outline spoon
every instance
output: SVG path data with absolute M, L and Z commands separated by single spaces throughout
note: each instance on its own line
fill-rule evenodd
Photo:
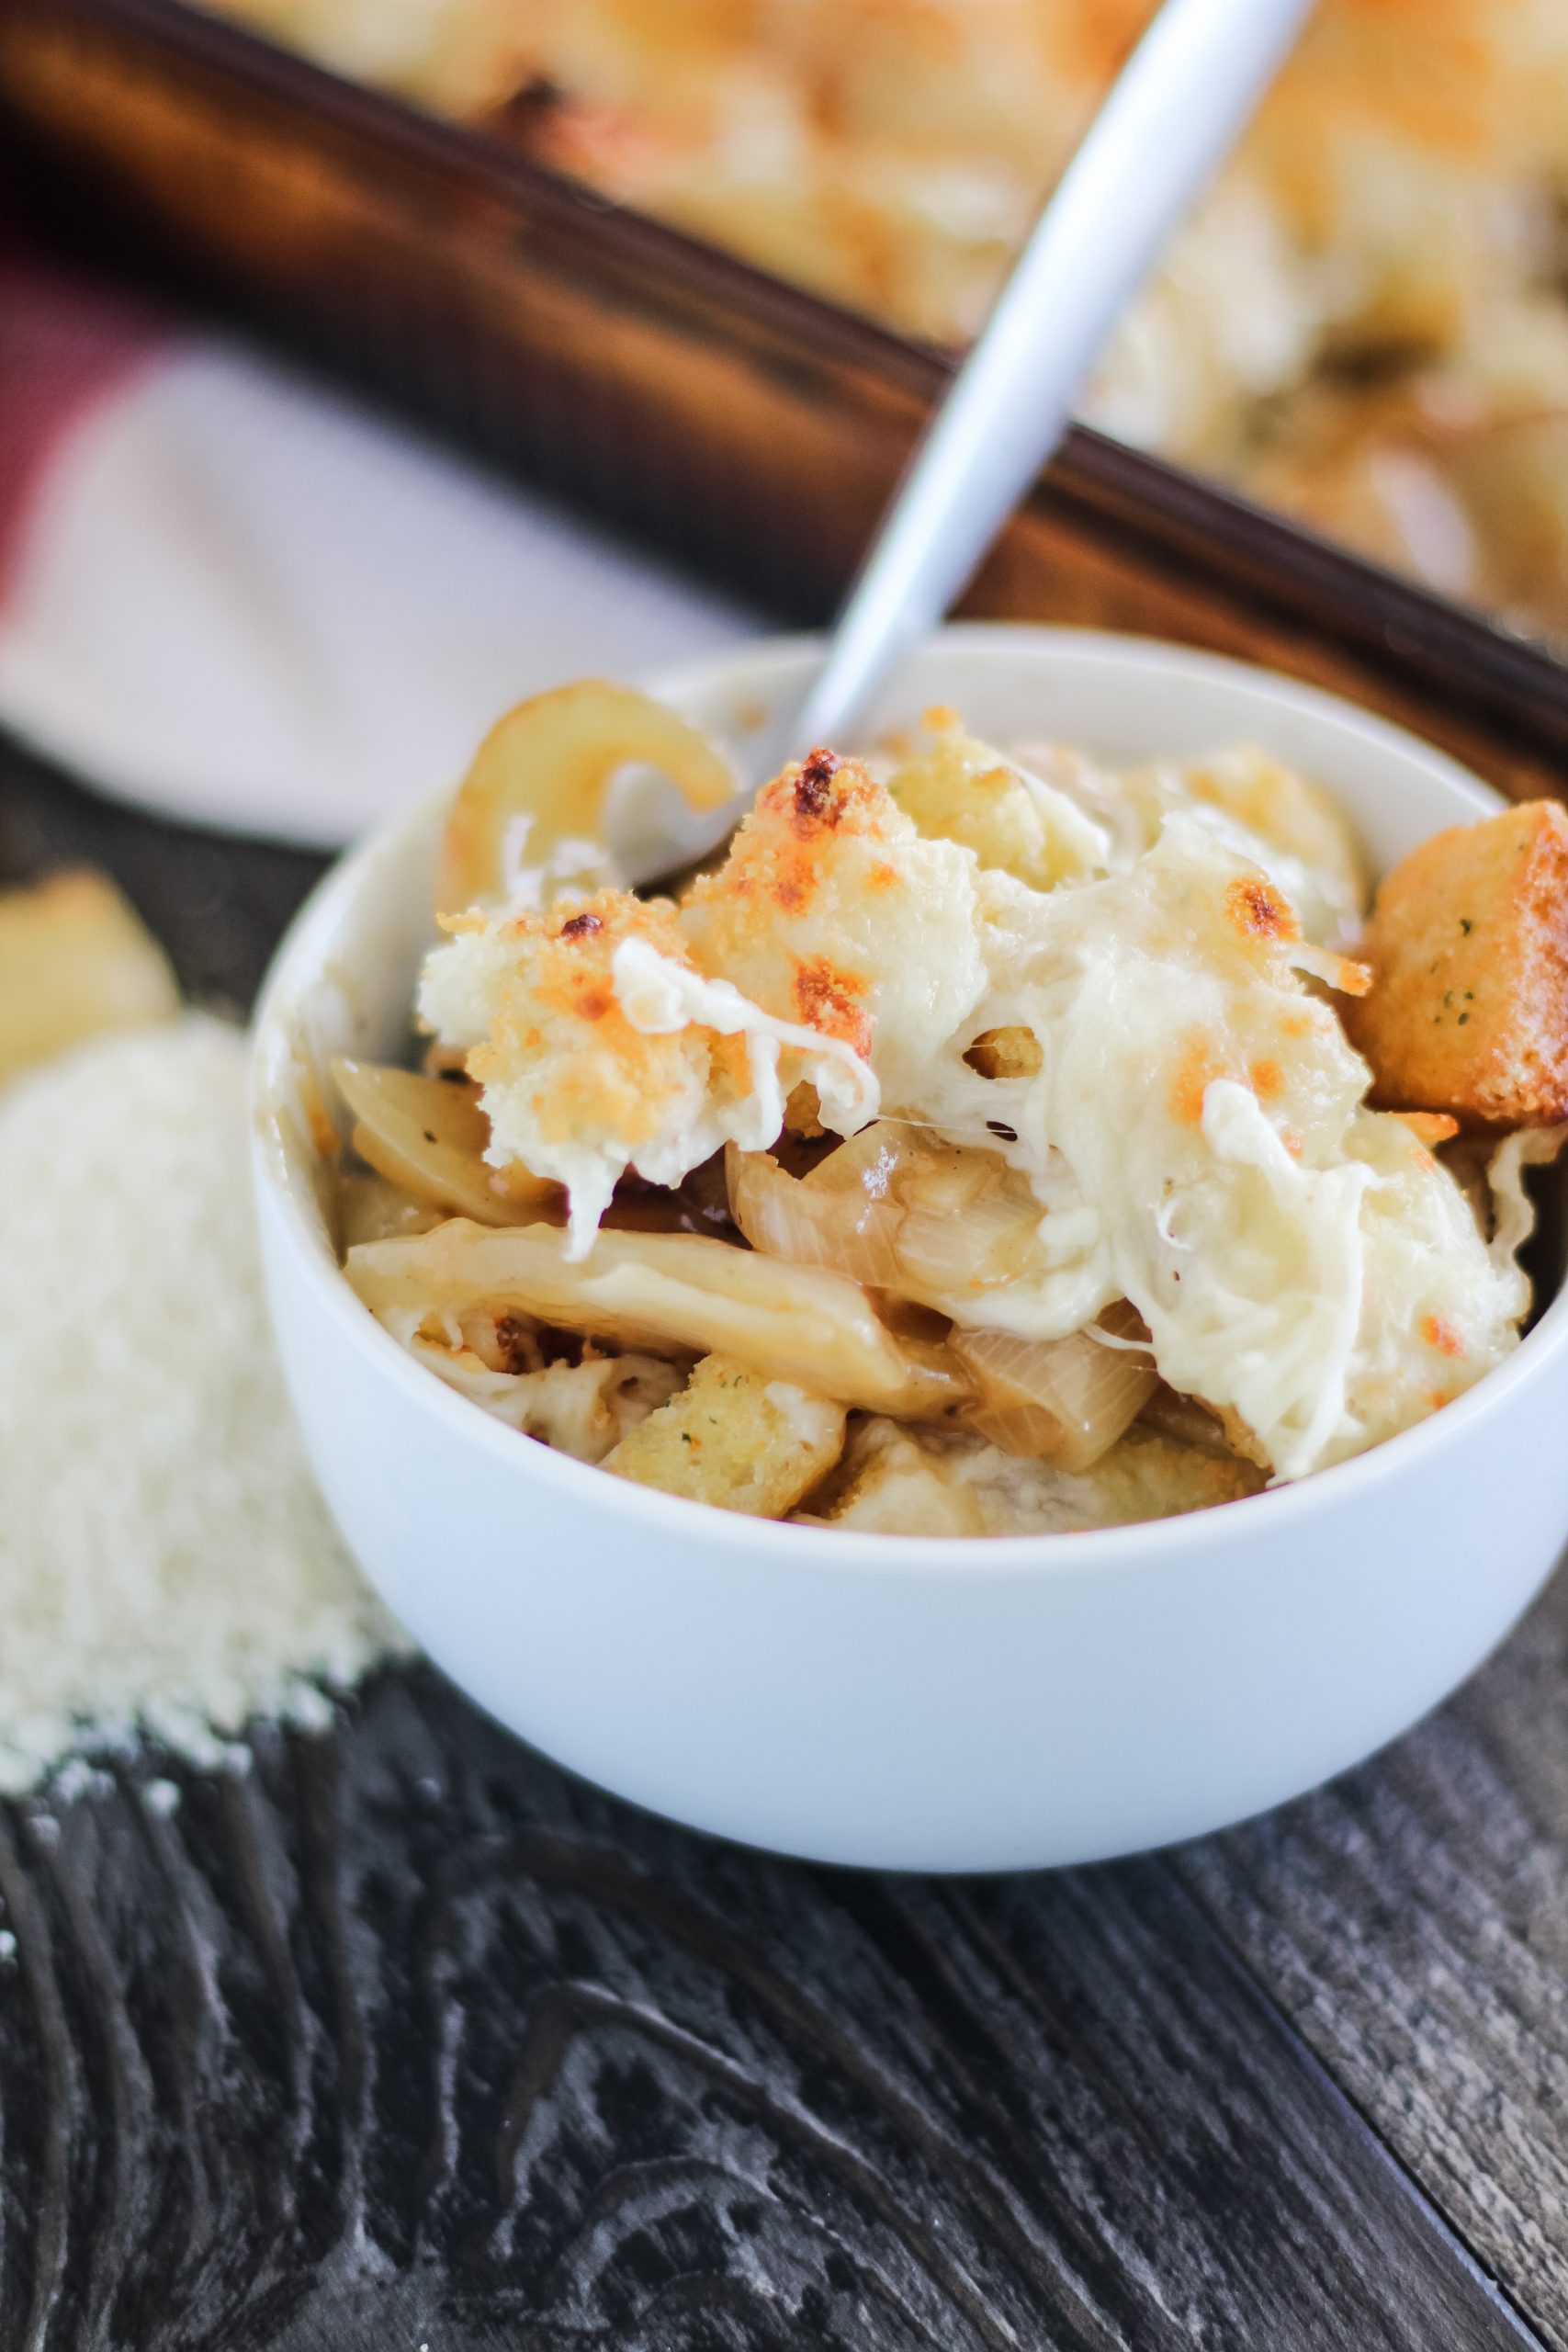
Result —
M 1122 73 L 1032 231 L 984 329 L 928 426 L 840 617 L 823 666 L 803 702 L 770 740 L 767 774 L 813 745 L 846 739 L 897 662 L 941 620 L 1066 430 L 1076 401 L 1111 331 L 1174 231 L 1229 152 L 1296 38 L 1313 0 L 1166 0 Z

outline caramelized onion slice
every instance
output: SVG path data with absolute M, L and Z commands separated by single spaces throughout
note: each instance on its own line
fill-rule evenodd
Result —
M 1152 1357 L 1135 1349 L 1109 1345 L 1088 1330 L 1049 1342 L 1031 1340 L 1003 1331 L 954 1329 L 948 1344 L 976 1382 L 976 1400 L 963 1411 L 965 1424 L 1014 1455 L 1050 1458 L 1070 1472 L 1088 1470 L 1124 1432 L 1151 1397 L 1158 1382 Z M 1101 1327 L 1117 1338 L 1148 1337 L 1133 1310 L 1122 1301 L 1101 1317 Z
M 453 802 L 436 875 L 437 912 L 457 912 L 505 892 L 508 834 L 526 819 L 521 858 L 530 867 L 549 868 L 555 888 L 581 882 L 592 888 L 605 878 L 602 846 L 608 791 L 617 773 L 631 763 L 647 763 L 670 776 L 694 812 L 718 811 L 735 796 L 736 782 L 726 763 L 703 735 L 662 705 L 627 687 L 590 679 L 536 696 L 512 709 L 486 736 Z M 569 845 L 579 842 L 600 853 L 591 867 L 587 854 L 573 861 Z
M 753 1249 L 802 1264 L 824 1266 L 859 1282 L 943 1308 L 965 1295 L 1010 1282 L 1028 1272 L 1043 1212 L 1025 1179 L 993 1152 L 947 1145 L 919 1128 L 877 1122 L 834 1151 L 801 1181 L 791 1178 L 769 1154 L 729 1151 L 727 1159 L 732 1215 Z
M 561 1200 L 560 1188 L 517 1167 L 500 1171 L 490 1167 L 481 1157 L 490 1140 L 490 1127 L 473 1087 L 386 1066 L 339 1059 L 333 1064 L 333 1078 L 354 1120 L 353 1147 L 370 1168 L 418 1200 L 496 1226 L 535 1220 Z
M 906 1285 L 894 1244 L 904 1216 L 901 1207 L 874 1188 L 856 1183 L 836 1186 L 792 1177 L 767 1152 L 743 1152 L 727 1146 L 726 1165 L 731 1216 L 754 1250 L 795 1265 L 819 1267 L 874 1288 L 899 1291 Z M 863 1135 L 825 1161 L 819 1174 L 863 1141 Z
M 1196 1397 L 1178 1392 L 1160 1380 L 1138 1417 L 1142 1425 L 1217 1459 L 1235 1460 L 1239 1457 L 1228 1441 L 1220 1416 Z
M 459 1317 L 478 1307 L 521 1310 L 558 1327 L 637 1347 L 671 1347 L 721 1354 L 770 1378 L 792 1383 L 848 1405 L 913 1418 L 938 1417 L 968 1394 L 968 1385 L 943 1349 L 893 1335 L 860 1286 L 823 1271 L 792 1266 L 704 1236 L 600 1231 L 586 1260 L 570 1261 L 565 1232 L 543 1224 L 496 1231 L 457 1218 L 423 1236 L 367 1245 L 348 1251 L 345 1274 L 363 1302 L 383 1320 L 450 1309 Z
M 340 1252 L 363 1242 L 428 1230 L 442 1218 L 442 1211 L 373 1171 L 348 1169 L 338 1172 L 333 1188 L 334 1227 Z

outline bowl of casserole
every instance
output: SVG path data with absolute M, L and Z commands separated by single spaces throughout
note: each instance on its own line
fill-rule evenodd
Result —
M 286 1371 L 325 1497 L 366 1571 L 436 1663 L 492 1714 L 573 1770 L 698 1828 L 833 1862 L 953 1871 L 1078 1861 L 1197 1834 L 1297 1794 L 1395 1736 L 1484 1657 L 1545 1577 L 1568 1530 L 1568 1317 L 1537 1239 L 1534 1299 L 1516 1257 L 1531 1220 L 1521 1172 L 1558 1140 L 1562 816 L 1505 807 L 1446 756 L 1328 696 L 1213 656 L 1085 632 L 960 626 L 940 633 L 891 688 L 862 746 L 792 765 L 675 899 L 631 897 L 547 811 L 506 822 L 511 773 L 541 741 L 537 711 L 505 721 L 460 795 L 399 819 L 328 876 L 284 942 L 256 1022 L 256 1181 L 268 1284 Z M 813 646 L 758 646 L 660 682 L 672 775 L 693 728 L 736 755 L 802 691 Z M 549 720 L 638 752 L 595 711 Z M 693 752 L 694 799 L 721 797 Z

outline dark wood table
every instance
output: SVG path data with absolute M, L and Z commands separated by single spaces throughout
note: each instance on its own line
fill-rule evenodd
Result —
M 1061 1873 L 942 1883 L 793 1867 L 685 1834 L 585 1788 L 499 1731 L 424 1667 L 383 1672 L 323 1737 L 256 1730 L 250 1772 L 212 1779 L 155 1756 L 108 1764 L 87 1789 L 0 1808 L 0 1918 L 17 1947 L 0 1965 L 0 2352 L 1078 2352 L 1198 2346 L 1266 2352 L 1440 2352 L 1568 2342 L 1568 1587 L 1559 1581 L 1490 1666 L 1439 1714 L 1363 1770 L 1276 1815 L 1159 1857 Z M 0 879 L 88 859 L 116 874 L 167 943 L 193 995 L 241 1008 L 318 862 L 118 811 L 0 744 Z M 184 1792 L 172 1814 L 147 1799 L 155 1773 Z

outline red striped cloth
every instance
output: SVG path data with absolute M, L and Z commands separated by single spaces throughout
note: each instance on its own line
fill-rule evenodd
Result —
M 748 617 L 543 503 L 237 346 L 111 288 L 29 255 L 0 234 L 0 722 L 101 788 L 197 820 L 326 844 L 346 839 L 389 809 L 452 781 L 495 716 L 519 697 L 580 674 L 646 675 L 750 632 Z
M 51 463 L 62 458 L 74 430 L 101 403 L 114 398 L 174 344 L 173 326 L 155 308 L 116 290 L 43 266 L 18 248 L 0 243 L 0 612 L 32 522 L 37 493 Z

